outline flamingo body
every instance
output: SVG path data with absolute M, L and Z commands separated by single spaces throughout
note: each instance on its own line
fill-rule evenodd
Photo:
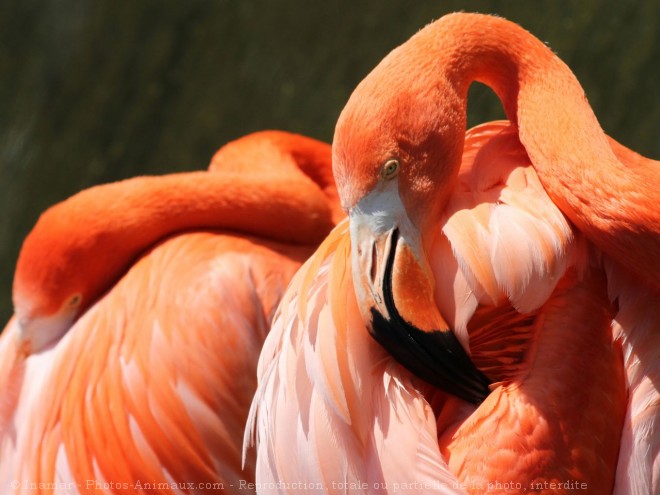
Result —
M 211 171 L 140 179 L 95 188 L 49 210 L 26 241 L 14 286 L 20 287 L 19 306 L 37 313 L 61 306 L 47 303 L 59 294 L 34 287 L 35 280 L 52 280 L 65 296 L 78 291 L 85 302 L 77 318 L 54 339 L 40 340 L 41 325 L 12 318 L 0 340 L 0 386 L 4 392 L 0 416 L 0 486 L 9 487 L 13 479 L 20 482 L 14 493 L 51 493 L 55 483 L 66 493 L 206 493 L 210 490 L 250 493 L 255 461 L 249 458 L 243 470 L 240 449 L 245 421 L 256 384 L 254 375 L 257 359 L 276 307 L 293 273 L 311 252 L 331 221 L 332 194 L 325 195 L 323 177 L 330 177 L 330 146 L 304 137 L 266 131 L 242 138 L 214 157 Z M 66 224 L 66 215 L 73 210 L 88 221 L 77 225 Z M 40 264 L 30 263 L 40 249 L 44 254 Z M 297 222 L 297 230 L 289 237 L 288 222 Z M 58 270 L 55 260 L 70 260 Z M 311 204 L 300 198 L 316 198 Z M 70 236 L 58 235 L 67 228 Z M 75 231 L 86 224 L 88 231 Z M 302 169 L 314 174 L 311 180 Z
M 298 479 L 323 485 L 328 493 L 334 493 L 327 480 L 365 480 L 368 486 L 345 491 L 349 493 L 393 493 L 405 486 L 417 493 L 506 493 L 495 488 L 500 481 L 538 493 L 570 493 L 573 488 L 548 488 L 561 481 L 587 484 L 591 493 L 612 492 L 627 399 L 620 344 L 614 342 L 611 327 L 614 311 L 607 295 L 607 280 L 593 258 L 593 249 L 578 236 L 544 191 L 511 124 L 493 123 L 471 130 L 466 136 L 461 170 L 430 248 L 429 261 L 436 282 L 434 302 L 470 352 L 471 359 L 494 383 L 490 396 L 477 407 L 419 381 L 367 337 L 350 265 L 351 242 L 347 225 L 340 225 L 294 278 L 279 310 L 261 356 L 258 370 L 260 381 L 251 412 L 257 446 L 257 482 L 269 483 Z M 279 461 L 282 452 L 290 451 L 306 461 L 293 465 Z

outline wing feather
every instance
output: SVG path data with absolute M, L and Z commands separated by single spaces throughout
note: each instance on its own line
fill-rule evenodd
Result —
M 368 334 L 358 310 L 353 288 L 350 267 L 350 238 L 342 224 L 293 279 L 275 319 L 259 362 L 259 384 L 252 406 L 246 434 L 246 449 L 255 439 L 257 452 L 257 481 L 265 492 L 271 493 L 272 483 L 281 483 L 272 493 L 291 493 L 296 482 L 303 482 L 320 489 L 322 493 L 380 493 L 413 488 L 413 482 L 424 483 L 428 493 L 464 493 L 452 487 L 456 480 L 448 471 L 437 446 L 435 415 L 418 388 L 422 385 L 388 356 Z
M 133 484 L 138 480 L 153 482 L 219 482 L 238 491 L 241 481 L 253 482 L 254 458 L 248 457 L 244 473 L 241 463 L 241 441 L 247 413 L 256 383 L 254 370 L 272 312 L 298 264 L 302 248 L 291 249 L 267 242 L 212 233 L 191 233 L 167 240 L 135 263 L 128 273 L 94 306 L 84 314 L 52 349 L 30 356 L 13 369 L 20 390 L 6 399 L 0 441 L 0 482 L 13 479 L 72 482 L 83 487 L 88 479 Z M 11 345 L 11 330 L 0 339 L 0 358 Z M 19 421 L 13 434 L 3 427 Z M 14 455 L 20 462 L 4 463 Z M 240 493 L 250 493 L 245 486 Z
M 622 436 L 614 491 L 614 495 L 628 495 L 644 493 L 658 493 L 660 488 L 660 310 L 656 302 L 660 299 L 660 294 L 651 293 L 629 276 L 622 267 L 606 259 L 605 265 L 608 271 L 609 293 L 611 299 L 617 301 L 619 310 L 613 323 L 614 336 L 622 343 L 624 362 L 628 391 L 628 401 Z
M 548 298 L 565 272 L 579 245 L 575 240 L 571 226 L 544 191 L 518 138 L 514 126 L 505 122 L 492 122 L 470 130 L 466 136 L 466 149 L 457 187 L 446 209 L 442 232 L 448 238 L 462 274 L 481 304 L 496 305 L 507 299 L 519 312 L 529 313 L 539 308 Z M 444 302 L 445 306 L 462 307 L 463 301 L 457 301 L 453 304 Z M 441 249 L 435 256 L 444 260 L 447 253 Z M 462 317 L 459 328 L 465 324 Z

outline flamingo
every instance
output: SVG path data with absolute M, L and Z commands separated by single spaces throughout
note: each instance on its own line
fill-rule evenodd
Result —
M 257 358 L 279 299 L 296 269 L 309 256 L 342 215 L 332 177 L 330 145 L 303 136 L 275 131 L 254 133 L 224 146 L 212 159 L 209 171 L 136 178 L 88 189 L 45 211 L 25 240 L 17 264 L 13 290 L 15 313 L 0 338 L 0 487 L 7 493 L 108 493 L 208 493 L 211 489 L 249 494 L 254 468 L 252 460 L 241 470 L 241 444 L 245 420 L 256 384 L 255 373 Z
M 660 313 L 650 302 L 659 297 L 660 253 L 660 213 L 657 209 L 659 166 L 605 136 L 572 73 L 545 45 L 518 26 L 498 17 L 456 13 L 434 22 L 391 53 L 359 84 L 339 117 L 333 143 L 333 167 L 341 201 L 349 216 L 294 279 L 259 360 L 259 385 L 249 420 L 256 432 L 258 483 L 298 478 L 320 483 L 330 492 L 328 480 L 353 482 L 354 493 L 418 488 L 420 492 L 461 493 L 505 493 L 504 483 L 538 493 L 564 493 L 583 489 L 593 493 L 656 493 L 660 476 L 659 394 L 660 364 Z M 496 141 L 493 127 L 465 136 L 466 89 L 474 79 L 490 85 L 502 101 L 510 123 Z M 277 461 L 278 448 L 286 433 L 296 438 L 295 449 L 314 452 L 293 469 Z M 364 328 L 389 352 L 374 350 Z M 334 461 L 326 444 L 346 454 Z

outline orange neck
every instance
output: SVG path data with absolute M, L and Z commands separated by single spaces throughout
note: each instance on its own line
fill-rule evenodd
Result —
M 660 163 L 629 153 L 614 152 L 587 101 L 580 85 L 568 67 L 541 42 L 519 26 L 499 18 L 472 14 L 458 14 L 445 17 L 422 31 L 401 47 L 411 67 L 418 67 L 432 80 L 441 108 L 437 114 L 450 126 L 460 125 L 465 128 L 465 110 L 468 86 L 474 81 L 482 82 L 491 87 L 502 101 L 509 119 L 518 125 L 520 139 L 550 197 L 579 229 L 602 250 L 630 268 L 651 286 L 658 286 L 660 277 L 660 191 L 657 187 L 660 177 Z M 456 101 L 462 102 L 462 117 L 456 118 Z
M 47 210 L 25 241 L 18 260 L 14 286 L 15 295 L 42 293 L 56 300 L 62 284 L 77 285 L 87 293 L 86 307 L 97 298 L 146 250 L 169 235 L 193 229 L 224 229 L 286 243 L 317 245 L 334 226 L 331 204 L 319 187 L 302 173 L 248 175 L 240 173 L 194 172 L 154 177 L 142 177 L 90 188 Z M 47 274 L 35 278 L 31 274 Z

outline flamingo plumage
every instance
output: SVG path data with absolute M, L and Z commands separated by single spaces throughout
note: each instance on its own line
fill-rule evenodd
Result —
M 660 176 L 658 163 L 636 154 L 605 136 L 572 73 L 546 46 L 514 23 L 488 16 L 455 13 L 431 24 L 389 55 L 358 85 L 339 118 L 333 143 L 333 167 L 341 201 L 350 218 L 294 280 L 260 360 L 260 383 L 252 411 L 258 446 L 257 480 L 292 479 L 369 481 L 367 493 L 389 479 L 389 491 L 395 491 L 394 483 L 436 480 L 439 493 L 493 493 L 491 483 L 513 482 L 538 493 L 567 493 L 580 488 L 592 493 L 656 493 L 660 468 L 660 436 L 656 432 L 659 413 L 660 343 L 657 330 L 660 318 L 650 301 L 657 299 L 660 270 L 660 194 L 654 185 Z M 475 79 L 491 86 L 502 101 L 511 124 L 497 140 L 490 132 L 464 135 L 467 88 Z M 287 413 L 298 421 L 288 429 L 302 448 L 317 453 L 292 472 L 277 462 L 277 448 Z M 432 394 L 375 350 L 359 332 L 365 327 L 397 361 L 441 391 Z M 324 469 L 327 444 L 348 453 Z M 577 487 L 551 485 L 553 481 L 586 483 Z M 335 365 L 327 356 L 333 352 L 339 356 Z
M 329 144 L 286 132 L 267 131 L 250 135 L 226 145 L 214 156 L 209 171 L 132 179 L 86 190 L 45 212 L 26 240 L 19 257 L 14 285 L 15 313 L 0 339 L 2 404 L 0 408 L 0 486 L 15 493 L 205 493 L 217 489 L 249 494 L 254 468 L 252 459 L 241 469 L 241 449 L 244 424 L 255 387 L 256 362 L 275 309 L 293 273 L 311 253 L 341 215 L 332 178 Z
M 490 395 L 478 407 L 429 385 L 398 364 L 368 336 L 354 288 L 349 227 L 341 223 L 296 276 L 283 299 L 258 365 L 260 382 L 251 413 L 257 440 L 257 483 L 266 487 L 299 479 L 334 493 L 344 493 L 331 487 L 349 487 L 348 493 L 378 493 L 382 486 L 388 494 L 404 488 L 422 493 L 485 493 L 499 482 L 528 489 L 558 480 L 586 483 L 591 493 L 611 492 L 625 409 L 626 396 L 620 345 L 613 342 L 611 326 L 614 308 L 609 301 L 604 271 L 592 263 L 589 245 L 579 236 L 545 193 L 510 123 L 494 122 L 471 130 L 467 135 L 458 185 L 447 206 L 429 255 L 436 279 L 435 302 L 470 351 L 472 359 L 492 383 Z M 277 462 L 279 449 L 294 444 L 303 465 Z M 584 380 L 591 385 L 576 395 L 572 390 Z M 515 254 L 516 269 L 502 270 Z

